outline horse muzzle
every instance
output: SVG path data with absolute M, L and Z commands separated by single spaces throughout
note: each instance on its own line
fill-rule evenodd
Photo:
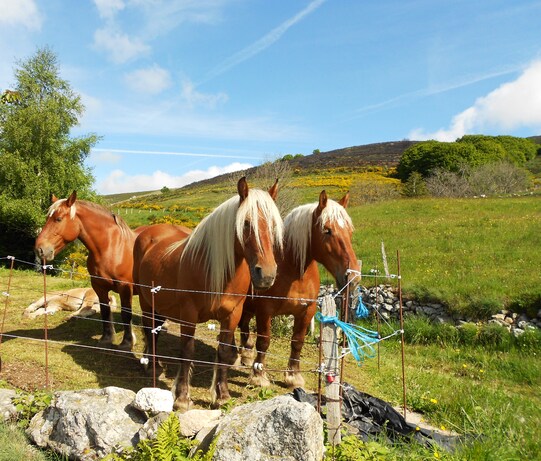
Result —
M 36 246 L 34 250 L 37 258 L 41 261 L 45 260 L 46 261 L 50 261 L 54 259 L 54 247 Z
M 276 277 L 276 264 L 272 269 L 265 270 L 260 266 L 256 266 L 250 269 L 251 274 L 252 282 L 255 289 L 260 290 L 265 290 L 269 288 L 274 284 Z

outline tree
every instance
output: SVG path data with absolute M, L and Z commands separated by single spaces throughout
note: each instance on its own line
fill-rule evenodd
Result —
M 537 146 L 529 139 L 503 136 L 466 135 L 454 142 L 440 142 L 432 140 L 413 145 L 404 152 L 397 167 L 398 177 L 405 182 L 413 172 L 420 173 L 425 179 L 437 169 L 441 169 L 450 172 L 459 172 L 463 167 L 476 168 L 484 165 L 506 161 L 511 162 L 517 166 L 523 166 L 529 160 L 535 158 L 537 151 Z
M 95 193 L 91 190 L 94 179 L 84 161 L 99 138 L 95 134 L 79 137 L 70 137 L 70 130 L 77 125 L 84 108 L 79 95 L 73 92 L 68 82 L 60 77 L 56 55 L 50 49 L 38 49 L 34 56 L 18 64 L 15 73 L 16 84 L 14 90 L 4 90 L 0 105 L 0 183 L 2 187 L 0 194 L 0 230 L 2 237 L 0 244 L 0 255 L 16 253 L 15 249 L 7 246 L 19 242 L 19 250 L 26 255 L 33 249 L 31 244 L 44 212 L 49 207 L 51 194 L 66 196 L 76 189 L 80 197 L 95 198 Z

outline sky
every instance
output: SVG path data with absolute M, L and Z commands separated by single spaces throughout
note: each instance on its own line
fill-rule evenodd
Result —
M 541 0 L 77 0 L 0 0 L 0 91 L 14 87 L 14 68 L 46 46 L 57 55 L 61 75 L 81 97 L 86 109 L 72 135 L 98 134 L 100 139 L 85 162 L 96 178 L 95 189 L 101 194 L 174 188 L 219 174 L 241 170 L 290 154 L 310 154 L 316 149 L 324 151 L 379 142 L 432 139 L 452 141 L 466 134 L 529 136 L 541 135 Z

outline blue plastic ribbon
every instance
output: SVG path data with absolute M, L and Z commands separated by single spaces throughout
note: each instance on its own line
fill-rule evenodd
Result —
M 363 362 L 365 358 L 372 358 L 376 356 L 376 351 L 372 344 L 379 342 L 380 338 L 378 333 L 360 326 L 346 323 L 342 321 L 335 316 L 324 316 L 318 311 L 315 316 L 318 321 L 323 324 L 334 324 L 343 331 L 347 339 L 351 353 L 359 365 Z

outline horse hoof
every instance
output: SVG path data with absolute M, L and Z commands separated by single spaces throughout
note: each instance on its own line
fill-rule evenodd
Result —
M 304 379 L 300 373 L 286 372 L 285 377 L 285 384 L 286 384 L 288 388 L 292 389 L 299 388 L 304 388 L 305 384 L 305 380 Z
M 241 355 L 241 361 L 242 365 L 250 367 L 252 367 L 252 366 L 254 362 L 254 358 L 252 353 L 247 353 L 243 352 Z
M 261 387 L 270 387 L 271 384 L 269 379 L 268 379 L 266 375 L 262 374 L 258 374 L 256 375 L 252 375 L 250 379 L 250 384 L 254 386 Z
M 113 337 L 111 336 L 102 336 L 98 341 L 100 345 L 105 346 L 112 346 L 113 344 Z
M 129 351 L 133 350 L 134 345 L 136 344 L 135 335 L 132 335 L 132 337 L 127 339 L 125 335 L 122 341 L 119 345 L 118 348 L 121 350 L 125 351 Z
M 192 408 L 193 404 L 194 403 L 190 400 L 181 400 L 177 398 L 174 403 L 173 408 L 176 412 L 177 411 L 181 413 L 184 413 Z

